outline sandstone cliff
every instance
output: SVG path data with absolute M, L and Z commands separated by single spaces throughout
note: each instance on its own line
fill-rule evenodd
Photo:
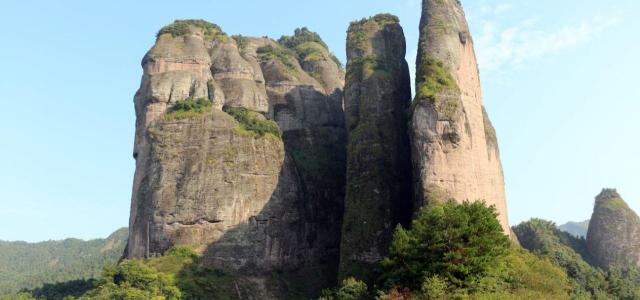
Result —
M 193 245 L 203 256 L 203 261 L 209 266 L 246 274 L 265 292 L 257 298 L 274 298 L 281 291 L 293 292 L 296 287 L 266 283 L 271 272 L 283 271 L 306 283 L 300 289 L 317 290 L 334 282 L 337 272 L 344 191 L 345 147 L 344 115 L 342 108 L 343 71 L 320 38 L 305 28 L 297 30 L 294 36 L 282 38 L 279 42 L 266 38 L 230 37 L 214 24 L 199 20 L 183 20 L 166 26 L 159 32 L 156 43 L 142 61 L 143 73 L 142 83 L 135 97 L 136 117 L 136 139 L 134 149 L 136 164 L 131 206 L 130 233 L 126 257 L 137 258 L 161 254 L 174 245 Z
M 389 15 L 378 15 L 371 18 L 352 23 L 348 31 L 347 54 L 347 82 L 345 88 L 345 109 L 348 135 L 347 158 L 347 181 L 341 250 L 340 277 L 354 276 L 365 279 L 386 253 L 395 226 L 400 223 L 408 225 L 411 215 L 411 165 L 406 112 L 411 100 L 411 93 L 409 71 L 405 56 L 406 48 L 404 34 L 397 17 Z
M 594 210 L 589 225 L 587 236 L 587 246 L 597 265 L 605 269 L 615 265 L 620 265 L 624 266 L 633 265 L 640 266 L 640 219 L 636 213 L 631 209 L 615 190 L 611 189 L 604 189 L 596 198 Z
M 423 10 L 420 25 L 420 37 L 417 61 L 416 94 L 412 110 L 410 133 L 417 205 L 422 205 L 436 198 L 452 198 L 458 201 L 471 201 L 484 200 L 490 205 L 495 205 L 500 215 L 499 219 L 506 233 L 510 232 L 508 220 L 503 176 L 496 134 L 483 105 L 479 76 L 472 40 L 461 4 L 458 0 L 423 0 Z

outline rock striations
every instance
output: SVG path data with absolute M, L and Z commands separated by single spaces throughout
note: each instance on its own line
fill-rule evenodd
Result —
M 596 198 L 594 210 L 589 225 L 587 236 L 587 246 L 597 265 L 605 269 L 615 265 L 620 265 L 624 266 L 633 265 L 640 266 L 640 219 L 636 213 L 632 210 L 615 190 L 611 189 L 604 189 Z
M 278 42 L 267 38 L 229 37 L 216 25 L 200 20 L 183 20 L 166 26 L 159 32 L 156 43 L 142 61 L 143 73 L 142 83 L 135 97 L 136 117 L 136 137 L 134 151 L 136 166 L 133 188 L 128 246 L 125 255 L 131 259 L 161 254 L 175 245 L 190 245 L 202 253 L 204 263 L 209 266 L 252 276 L 265 293 L 256 297 L 262 299 L 276 298 L 278 285 L 266 284 L 267 275 L 280 270 L 307 281 L 303 288 L 317 290 L 335 281 L 339 251 L 345 170 L 345 135 L 342 96 L 344 72 L 318 36 L 306 29 L 298 29 L 293 37 L 284 37 Z M 273 130 L 275 124 L 265 119 L 275 120 L 280 130 Z M 284 286 L 281 290 L 293 291 L 294 287 Z
M 371 18 L 352 23 L 348 30 L 347 55 L 347 82 L 345 88 L 345 109 L 348 135 L 347 158 L 347 181 L 341 251 L 340 276 L 344 278 L 351 276 L 366 278 L 377 262 L 385 255 L 393 230 L 398 223 L 408 224 L 411 216 L 411 164 L 406 112 L 411 100 L 411 91 L 408 65 L 405 59 L 406 48 L 404 34 L 397 17 L 389 15 L 378 15 Z
M 418 50 L 416 82 L 416 96 L 413 104 L 410 131 L 415 187 L 418 206 L 427 203 L 432 199 L 454 199 L 458 201 L 471 201 L 484 200 L 491 205 L 495 205 L 499 213 L 499 219 L 506 232 L 510 232 L 508 220 L 503 176 L 496 134 L 483 105 L 479 76 L 472 40 L 460 1 L 456 0 L 423 0 L 423 10 L 420 25 L 420 38 Z

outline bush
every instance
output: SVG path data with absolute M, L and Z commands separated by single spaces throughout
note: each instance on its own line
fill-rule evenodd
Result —
M 266 135 L 271 135 L 280 139 L 281 133 L 277 123 L 271 120 L 266 120 L 261 114 L 254 112 L 248 110 L 244 108 L 226 108 L 225 111 L 230 115 L 236 119 L 240 124 L 239 130 L 242 133 L 250 132 L 258 137 L 262 137 Z
M 330 290 L 324 290 L 319 300 L 366 300 L 371 298 L 369 294 L 367 285 L 363 282 L 354 278 L 348 278 L 343 280 L 340 286 L 334 289 Z
M 222 30 L 218 25 L 208 22 L 204 20 L 199 19 L 197 20 L 176 20 L 171 24 L 164 27 L 155 35 L 159 38 L 162 34 L 169 34 L 173 37 L 183 36 L 191 33 L 190 26 L 197 27 L 203 29 L 204 33 L 206 39 L 219 41 L 226 42 L 228 41 L 228 36 Z
M 487 275 L 488 271 L 496 267 L 502 257 L 508 253 L 510 243 L 497 219 L 497 214 L 494 207 L 489 208 L 482 202 L 457 204 L 451 201 L 440 204 L 431 205 L 421 210 L 412 224 L 412 228 L 407 230 L 398 225 L 395 231 L 388 255 L 382 262 L 383 273 L 382 278 L 385 287 L 406 287 L 412 290 L 419 290 L 427 279 L 437 276 L 446 281 L 454 288 L 470 288 Z
M 169 120 L 182 119 L 191 118 L 205 113 L 211 111 L 212 102 L 204 98 L 200 98 L 195 100 L 191 98 L 186 98 L 188 99 L 176 101 L 164 117 Z
M 293 36 L 282 36 L 279 40 L 278 38 L 278 43 L 286 47 L 291 49 L 295 48 L 300 45 L 305 43 L 312 42 L 317 43 L 321 45 L 325 48 L 329 48 L 327 46 L 318 34 L 309 30 L 307 27 L 304 27 L 295 29 Z
M 97 288 L 80 297 L 83 299 L 166 299 L 181 299 L 181 293 L 178 287 L 176 286 L 172 276 L 161 272 L 139 260 L 125 260 L 115 266 L 105 268 L 100 282 Z

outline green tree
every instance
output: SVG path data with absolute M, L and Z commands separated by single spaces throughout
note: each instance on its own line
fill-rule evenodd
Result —
M 384 286 L 388 288 L 399 286 L 419 290 L 425 281 L 431 280 L 435 276 L 457 288 L 469 288 L 474 286 L 493 268 L 498 265 L 500 258 L 505 256 L 509 250 L 510 243 L 497 219 L 497 214 L 494 207 L 488 207 L 482 202 L 465 202 L 460 204 L 451 201 L 443 203 L 431 205 L 421 210 L 413 222 L 410 230 L 397 226 L 388 255 L 382 263 Z
M 146 264 L 140 260 L 126 260 L 115 266 L 106 267 L 103 273 L 102 278 L 96 289 L 91 291 L 82 297 L 82 299 L 165 299 L 169 300 L 181 298 L 181 292 L 175 284 L 172 276 L 159 272 L 154 268 Z
M 323 290 L 320 300 L 366 300 L 371 298 L 368 291 L 368 286 L 363 282 L 354 278 L 348 278 L 343 280 L 340 286 L 334 289 L 328 290 Z

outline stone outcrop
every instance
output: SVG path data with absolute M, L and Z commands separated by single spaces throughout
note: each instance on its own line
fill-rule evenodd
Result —
M 596 198 L 594 210 L 589 225 L 587 236 L 587 246 L 597 265 L 605 269 L 615 265 L 627 266 L 631 265 L 640 266 L 640 219 L 637 214 L 633 211 L 615 190 L 611 189 L 604 189 Z
M 207 266 L 247 275 L 264 292 L 255 299 L 289 298 L 283 294 L 315 292 L 335 282 L 338 265 L 342 210 L 344 196 L 345 146 L 344 114 L 342 107 L 344 72 L 320 38 L 305 28 L 278 42 L 267 38 L 229 37 L 216 25 L 200 20 L 184 20 L 168 25 L 159 32 L 156 43 L 142 61 L 143 73 L 142 83 L 134 99 L 136 110 L 136 138 L 134 148 L 136 167 L 133 187 L 129 239 L 125 257 L 138 258 L 161 254 L 173 246 L 185 245 L 197 248 Z M 238 110 L 258 121 L 274 120 L 280 128 L 280 134 L 256 133 L 230 110 Z M 172 116 L 175 104 L 187 99 L 207 99 L 212 107 L 177 117 Z M 292 276 L 270 277 L 275 271 Z M 294 287 L 296 281 L 305 282 Z
M 416 94 L 412 110 L 410 133 L 417 205 L 423 205 L 436 198 L 453 199 L 460 201 L 470 201 L 485 200 L 487 204 L 496 206 L 501 224 L 506 232 L 510 233 L 508 220 L 503 176 L 496 134 L 483 105 L 478 69 L 472 40 L 460 1 L 456 0 L 423 0 L 423 10 L 420 25 L 420 37 L 417 61 Z
M 389 15 L 379 15 L 350 24 L 348 32 L 347 53 L 347 82 L 345 88 L 345 110 L 348 136 L 347 157 L 347 181 L 341 250 L 340 278 L 353 276 L 365 280 L 386 253 L 395 226 L 400 223 L 407 226 L 411 217 L 412 186 L 410 149 L 407 128 L 408 119 L 406 113 L 411 101 L 411 91 L 408 65 L 405 59 L 406 48 L 404 34 L 397 17 Z

